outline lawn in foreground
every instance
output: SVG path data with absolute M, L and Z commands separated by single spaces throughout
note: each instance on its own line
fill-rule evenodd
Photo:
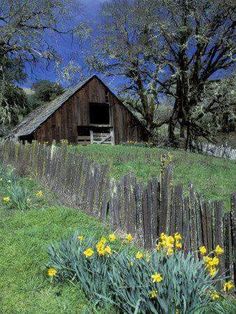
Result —
M 161 168 L 161 155 L 169 153 L 173 154 L 174 180 L 175 183 L 183 183 L 186 189 L 190 182 L 193 184 L 197 192 L 201 193 L 207 200 L 224 200 L 228 209 L 230 206 L 230 194 L 236 192 L 236 163 L 235 161 L 187 152 L 183 150 L 166 149 L 162 148 L 139 147 L 130 145 L 118 145 L 114 146 L 104 145 L 93 145 L 83 146 L 79 145 L 72 148 L 81 154 L 97 162 L 110 165 L 110 175 L 117 179 L 128 173 L 133 173 L 140 181 L 147 182 L 150 178 L 159 176 Z
M 48 261 L 47 250 L 48 245 L 54 241 L 58 241 L 62 238 L 69 237 L 74 231 L 79 229 L 84 236 L 91 236 L 95 234 L 99 236 L 104 233 L 104 228 L 97 220 L 86 215 L 76 210 L 68 208 L 56 206 L 45 209 L 31 210 L 27 212 L 15 211 L 10 211 L 0 208 L 0 313 L 9 314 L 24 313 L 34 314 L 49 313 L 47 314 L 62 313 L 93 313 L 94 309 L 92 305 L 85 296 L 78 286 L 71 283 L 60 285 L 56 284 L 52 284 L 46 275 L 46 270 L 45 266 Z

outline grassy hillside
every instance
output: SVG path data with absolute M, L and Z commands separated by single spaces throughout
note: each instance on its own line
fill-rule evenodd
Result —
M 40 206 L 23 211 L 18 209 L 5 208 L 2 202 L 4 196 L 13 196 L 8 193 L 8 181 L 12 184 L 11 180 L 4 182 L 3 174 L 0 170 L 0 282 L 0 313 L 9 314 L 16 314 L 18 313 L 31 314 L 35 313 L 40 314 L 47 313 L 51 314 L 68 313 L 94 313 L 94 307 L 81 291 L 79 286 L 71 283 L 60 285 L 51 283 L 46 273 L 46 266 L 48 262 L 47 247 L 54 241 L 58 241 L 62 238 L 71 236 L 76 230 L 80 230 L 81 234 L 87 237 L 95 235 L 101 236 L 104 232 L 104 227 L 96 219 L 92 218 L 77 210 L 57 205 L 51 194 L 47 195 L 43 192 L 43 197 L 40 201 Z M 35 196 L 40 187 L 31 180 L 25 179 L 18 179 L 18 184 L 29 191 L 32 200 Z
M 186 188 L 190 182 L 193 183 L 197 191 L 203 194 L 208 200 L 224 200 L 229 208 L 230 203 L 229 198 L 230 194 L 236 191 L 236 162 L 219 158 L 186 152 L 181 150 L 177 150 L 154 148 L 131 146 L 122 146 L 91 145 L 87 146 L 77 146 L 73 148 L 80 153 L 95 161 L 100 163 L 109 164 L 110 168 L 110 176 L 117 178 L 130 172 L 134 173 L 140 180 L 145 182 L 152 177 L 157 177 L 160 173 L 160 163 L 161 155 L 169 152 L 173 155 L 174 175 L 174 179 L 175 183 L 184 183 Z
M 32 180 L 27 178 L 18 178 L 11 174 L 6 175 L 6 171 L 0 169 L 0 287 L 0 313 L 9 314 L 15 314 L 20 313 L 29 314 L 38 313 L 36 314 L 80 313 L 84 314 L 93 313 L 115 313 L 115 310 L 110 308 L 98 310 L 94 307 L 94 303 L 88 300 L 78 284 L 71 282 L 61 284 L 50 281 L 47 275 L 47 264 L 49 260 L 47 252 L 48 245 L 55 241 L 57 242 L 70 236 L 77 230 L 87 238 L 93 236 L 100 237 L 109 232 L 98 220 L 87 215 L 78 210 L 58 205 L 52 194 L 49 192 L 45 191 Z M 13 199 L 14 195 L 9 193 L 10 190 L 14 191 L 18 193 L 20 202 L 16 203 L 14 208 L 5 204 L 3 200 L 7 198 Z M 28 196 L 32 205 L 28 210 L 20 210 L 19 206 Z M 16 185 L 25 189 L 30 194 L 25 194 L 16 189 L 11 190 Z M 227 300 L 222 304 L 230 309 L 233 306 Z M 102 146 L 102 148 L 109 151 L 111 148 Z M 101 148 L 99 147 L 90 147 L 90 150 Z M 224 313 L 232 313 L 226 309 Z M 216 312 L 209 311 L 210 314 Z M 115 152 L 110 151 L 111 155 Z M 36 197 L 40 197 L 39 201 Z
M 0 296 L 0 312 L 5 314 L 28 313 L 48 313 L 52 314 L 61 313 L 93 313 L 93 307 L 78 286 L 70 283 L 61 285 L 51 284 L 46 275 L 46 263 L 48 262 L 47 249 L 48 245 L 54 241 L 58 241 L 63 237 L 70 237 L 78 227 L 85 236 L 90 236 L 96 233 L 100 235 L 104 232 L 104 228 L 95 220 L 79 212 L 72 209 L 61 207 L 53 207 L 43 210 L 39 209 L 26 212 L 22 212 L 18 211 L 10 212 L 0 208 Z

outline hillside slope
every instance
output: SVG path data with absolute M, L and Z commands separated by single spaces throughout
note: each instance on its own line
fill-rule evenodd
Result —
M 196 190 L 203 195 L 209 200 L 224 200 L 229 207 L 230 199 L 230 194 L 236 192 L 236 162 L 228 160 L 209 156 L 186 152 L 182 150 L 164 149 L 158 148 L 140 147 L 133 145 L 119 145 L 115 146 L 101 145 L 97 145 L 79 146 L 81 145 L 72 147 L 72 149 L 97 162 L 105 164 L 109 164 L 111 177 L 118 178 L 130 172 L 135 174 L 140 181 L 147 182 L 150 178 L 159 176 L 161 168 L 161 155 L 170 153 L 173 157 L 174 175 L 174 183 L 183 183 L 186 188 L 190 182 L 194 185 Z

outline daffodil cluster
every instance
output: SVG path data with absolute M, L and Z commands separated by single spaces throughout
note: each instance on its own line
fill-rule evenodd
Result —
M 97 252 L 99 255 L 100 256 L 111 255 L 112 253 L 111 247 L 108 245 L 107 244 L 107 239 L 104 237 L 102 237 L 98 243 L 96 245 Z
M 227 293 L 234 289 L 234 284 L 231 280 L 223 281 L 221 276 L 215 278 L 220 264 L 220 257 L 223 253 L 223 248 L 219 245 L 210 253 L 204 245 L 199 248 L 199 254 L 203 258 L 198 258 L 196 252 L 187 254 L 182 249 L 183 244 L 182 235 L 178 232 L 172 235 L 162 233 L 157 244 L 157 249 L 147 251 L 140 248 L 136 250 L 132 243 L 134 239 L 133 235 L 127 234 L 117 241 L 117 235 L 113 233 L 97 238 L 90 238 L 77 231 L 67 242 L 63 241 L 59 247 L 52 245 L 50 249 L 51 261 L 47 273 L 51 280 L 59 281 L 68 278 L 79 281 L 82 287 L 93 296 L 98 304 L 104 305 L 104 296 L 111 295 L 113 304 L 118 304 L 120 310 L 125 313 L 132 312 L 128 304 L 138 304 L 141 295 L 144 301 L 141 306 L 140 313 L 151 313 L 154 308 L 159 313 L 181 313 L 183 309 L 187 314 L 194 309 L 198 309 L 203 304 L 210 304 L 216 307 L 218 301 Z M 216 285 L 216 281 L 222 283 L 221 289 Z M 186 308 L 186 304 L 191 304 L 191 308 Z M 131 282 L 135 289 L 130 289 Z M 182 299 L 185 294 L 185 300 Z
M 173 234 L 175 235 L 167 235 L 163 233 L 160 236 L 159 240 L 156 247 L 157 251 L 164 251 L 169 256 L 173 254 L 176 250 L 182 249 L 182 244 L 181 239 L 182 241 L 182 236 L 178 233 Z
M 235 287 L 232 280 L 228 281 L 223 284 L 223 291 L 226 293 L 232 291 Z M 210 292 L 210 296 L 213 301 L 216 301 L 220 299 L 221 297 L 221 293 L 220 295 L 219 291 L 214 290 Z
M 27 210 L 38 207 L 39 203 L 41 206 L 41 201 L 43 201 L 44 192 L 40 190 L 38 191 L 32 191 L 31 185 L 29 186 L 26 184 L 22 184 L 21 179 L 16 176 L 11 170 L 9 175 L 6 170 L 6 177 L 0 179 L 0 183 L 2 182 L 1 186 L 0 201 L 0 205 L 7 209 L 15 209 L 24 211 Z
M 99 256 L 109 256 L 112 254 L 112 250 L 108 242 L 107 238 L 103 237 L 101 237 L 101 238 L 97 243 L 95 246 L 96 250 L 91 247 L 87 247 L 83 252 L 83 254 L 86 258 L 90 258 L 91 257 L 97 252 Z M 109 235 L 108 238 L 110 242 L 114 242 L 116 239 L 116 235 L 113 233 Z M 77 240 L 81 243 L 86 238 L 82 235 L 78 235 L 80 236 L 77 236 Z
M 215 277 L 218 271 L 218 268 L 217 268 L 220 262 L 219 256 L 223 254 L 224 251 L 222 247 L 219 246 L 221 245 L 217 245 L 214 251 L 209 253 L 207 256 L 207 250 L 205 246 L 201 246 L 199 249 L 200 254 L 203 256 L 203 259 L 205 266 L 209 273 L 211 277 Z
M 218 270 L 217 267 L 218 266 L 220 261 L 218 257 L 214 256 L 214 257 L 205 256 L 203 259 L 204 262 L 207 270 L 208 270 L 211 277 L 214 277 L 217 273 Z

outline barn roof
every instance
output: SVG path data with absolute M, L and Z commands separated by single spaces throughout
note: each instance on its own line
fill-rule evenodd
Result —
M 8 137 L 13 137 L 18 138 L 22 136 L 30 135 L 32 133 L 43 123 L 57 110 L 71 97 L 83 87 L 93 79 L 96 78 L 116 97 L 104 83 L 104 82 L 95 75 L 93 75 L 86 80 L 78 84 L 71 88 L 70 88 L 61 95 L 51 102 L 45 104 L 45 105 L 41 106 L 33 111 L 19 124 L 14 128 Z M 126 109 L 130 111 L 132 115 L 134 115 L 127 107 Z

